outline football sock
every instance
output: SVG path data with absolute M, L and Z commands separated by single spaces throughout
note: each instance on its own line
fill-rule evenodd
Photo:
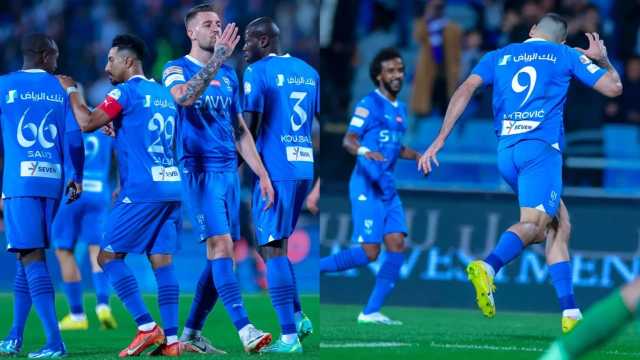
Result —
M 228 257 L 212 260 L 212 269 L 214 284 L 221 299 L 236 329 L 239 330 L 250 323 L 242 300 L 240 290 L 237 279 L 233 271 L 233 259 Z
M 82 295 L 82 286 L 81 281 L 76 281 L 66 282 L 66 280 L 63 284 L 64 291 L 66 295 L 68 301 L 71 314 L 75 315 L 79 315 L 84 314 L 83 302 Z
M 144 303 L 135 278 L 129 268 L 124 261 L 125 260 L 117 259 L 104 264 L 103 268 L 110 280 L 112 286 L 118 296 L 134 319 L 140 330 L 145 331 L 139 327 L 153 322 L 153 321 Z
M 109 295 L 110 290 L 107 275 L 102 271 L 92 272 L 93 283 L 97 299 L 97 305 L 109 305 Z
M 165 336 L 168 337 L 177 335 L 178 327 L 178 315 L 179 311 L 178 307 L 179 301 L 179 285 L 174 272 L 174 268 L 172 264 L 169 264 L 153 270 L 156 278 L 158 295 L 158 304 Z
M 218 298 L 218 294 L 214 284 L 212 269 L 212 261 L 208 260 L 204 269 L 199 278 L 188 318 L 185 324 L 185 332 L 188 327 L 188 329 L 198 331 L 202 329 L 208 315 L 213 308 Z
M 49 347 L 59 347 L 62 341 L 55 310 L 55 297 L 53 285 L 45 262 L 44 260 L 39 260 L 31 263 L 25 267 L 26 276 L 32 301 L 38 315 L 43 325 L 47 341 L 46 345 Z
M 549 271 L 552 283 L 555 289 L 560 304 L 561 310 L 576 309 L 578 308 L 575 302 L 573 291 L 572 276 L 572 271 L 570 261 L 564 261 L 553 264 L 549 266 Z
M 523 251 L 524 247 L 522 242 L 518 235 L 510 231 L 506 231 L 501 236 L 495 248 L 487 257 L 484 261 L 492 267 L 495 275 L 500 269 L 519 255 Z
M 296 277 L 295 272 L 293 266 L 291 262 L 287 256 L 287 259 L 293 283 L 293 309 L 295 314 L 301 314 L 302 312 L 301 304 L 298 290 Z
M 357 246 L 344 250 L 332 255 L 325 257 L 320 260 L 320 273 L 329 272 L 336 272 L 363 266 L 370 262 L 364 250 L 361 246 Z
M 281 334 L 286 335 L 297 334 L 294 318 L 293 303 L 294 288 L 288 259 L 284 256 L 279 256 L 268 259 L 266 263 L 267 273 L 267 282 L 272 304 L 277 314 L 281 329 Z
M 20 261 L 16 259 L 16 275 L 15 275 L 13 292 L 14 296 L 13 313 L 14 316 L 11 330 L 7 338 L 10 339 L 22 339 L 25 325 L 28 316 L 32 305 L 31 297 L 24 267 Z
M 626 306 L 619 289 L 612 294 L 595 304 L 587 311 L 579 324 L 569 333 L 561 337 L 558 341 L 571 358 L 576 358 L 601 344 L 606 340 L 612 337 L 633 319 L 632 314 Z
M 404 254 L 401 252 L 386 252 L 384 261 L 377 274 L 374 288 L 364 309 L 363 313 L 366 315 L 380 311 L 385 299 L 395 285 L 399 277 L 401 268 L 404 261 Z

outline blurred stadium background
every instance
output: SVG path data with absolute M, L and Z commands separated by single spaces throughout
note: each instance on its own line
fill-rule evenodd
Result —
M 570 87 L 565 110 L 564 198 L 572 217 L 571 245 L 576 298 L 584 309 L 614 288 L 640 274 L 640 48 L 640 1 L 572 0 L 538 0 L 516 1 L 492 0 L 397 0 L 323 0 L 320 18 L 320 46 L 323 93 L 321 175 L 323 179 L 320 223 L 321 253 L 322 257 L 351 245 L 351 211 L 348 194 L 348 181 L 355 160 L 340 146 L 355 103 L 373 89 L 368 72 L 369 63 L 378 50 L 392 45 L 400 49 L 406 66 L 405 83 L 399 98 L 407 103 L 412 115 L 404 143 L 423 153 L 440 129 L 448 98 L 485 52 L 526 39 L 530 28 L 545 12 L 558 12 L 569 20 L 568 46 L 588 47 L 584 32 L 599 32 L 604 40 L 611 59 L 624 81 L 624 95 L 610 100 L 574 81 Z M 395 178 L 405 207 L 409 231 L 405 263 L 399 280 L 387 303 L 398 306 L 472 309 L 468 316 L 478 316 L 472 288 L 467 282 L 464 269 L 469 260 L 486 256 L 503 230 L 518 220 L 517 200 L 496 169 L 496 141 L 491 116 L 491 91 L 477 93 L 439 156 L 441 166 L 427 178 L 419 174 L 413 161 L 398 161 Z M 558 312 L 558 304 L 547 273 L 542 246 L 533 246 L 497 276 L 497 310 Z M 381 260 L 365 268 L 321 277 L 322 329 L 354 323 L 360 308 L 335 304 L 364 305 L 371 289 Z M 460 331 L 465 341 L 484 336 L 480 333 L 469 333 L 431 313 L 424 315 L 443 327 L 439 335 Z M 390 314 L 412 323 L 417 329 L 428 328 L 417 309 L 404 312 L 387 310 Z M 366 339 L 397 341 L 415 329 L 396 330 Z M 551 324 L 545 341 L 559 334 L 559 324 Z M 488 331 L 487 337 L 499 345 L 508 340 Z M 342 347 L 331 343 L 330 333 L 322 331 L 326 347 Z M 324 317 L 329 312 L 341 315 Z
M 167 0 L 79 0 L 19 1 L 0 1 L 0 74 L 21 69 L 22 61 L 19 46 L 21 36 L 28 32 L 41 31 L 53 37 L 60 50 L 57 73 L 70 75 L 82 84 L 89 104 L 94 106 L 101 102 L 111 85 L 104 73 L 106 58 L 113 36 L 127 31 L 136 34 L 145 40 L 149 53 L 144 65 L 148 76 L 160 81 L 162 68 L 167 61 L 188 54 L 190 43 L 185 33 L 183 18 L 189 8 L 205 1 Z M 213 2 L 223 16 L 225 22 L 237 22 L 244 36 L 244 29 L 248 22 L 260 16 L 272 16 L 281 27 L 283 49 L 317 67 L 318 63 L 317 1 L 248 0 L 244 1 L 221 0 Z M 296 232 L 290 241 L 289 254 L 296 270 L 299 287 L 302 293 L 314 295 L 316 303 L 319 287 L 317 272 L 319 236 L 317 218 L 305 210 L 300 219 Z M 241 170 L 243 181 L 241 220 L 243 238 L 236 246 L 237 273 L 245 293 L 261 292 L 265 286 L 264 265 L 254 249 L 253 228 L 249 214 L 251 174 L 244 166 Z M 182 293 L 192 293 L 195 288 L 197 275 L 205 265 L 205 249 L 198 241 L 197 236 L 184 209 L 184 231 L 181 237 L 181 249 L 174 259 Z M 130 265 L 137 270 L 136 275 L 144 293 L 155 293 L 155 278 L 146 258 L 132 254 L 128 259 Z M 11 292 L 15 272 L 13 255 L 3 251 L 0 254 L 0 292 Z M 76 252 L 83 275 L 84 289 L 91 291 L 90 265 L 86 253 L 86 246 L 81 242 Z M 245 66 L 241 50 L 243 43 L 242 39 L 229 63 L 235 67 L 240 78 Z M 61 291 L 58 266 L 53 253 L 49 251 L 48 263 L 57 287 Z M 0 242 L 5 246 L 4 226 L 0 220 Z M 10 310 L 4 309 L 1 317 L 10 322 Z

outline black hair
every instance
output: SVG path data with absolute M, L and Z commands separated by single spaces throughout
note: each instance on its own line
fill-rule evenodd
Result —
M 24 35 L 21 41 L 21 51 L 24 57 L 32 57 L 36 56 L 41 53 L 51 51 L 53 48 L 53 39 L 45 34 L 43 33 L 31 33 Z
M 112 47 L 115 47 L 119 50 L 128 50 L 134 53 L 138 59 L 138 60 L 142 61 L 144 59 L 146 52 L 146 47 L 144 41 L 138 37 L 134 35 L 130 34 L 120 34 L 113 39 L 112 43 Z
M 384 48 L 377 53 L 371 63 L 370 62 L 369 73 L 370 77 L 375 86 L 378 86 L 378 82 L 377 78 L 380 74 L 382 70 L 382 62 L 398 58 L 402 59 L 402 57 L 397 49 L 393 48 Z
M 216 10 L 214 6 L 208 3 L 204 3 L 195 6 L 190 9 L 187 13 L 184 18 L 185 27 L 188 27 L 188 24 L 198 13 L 203 12 L 216 12 Z

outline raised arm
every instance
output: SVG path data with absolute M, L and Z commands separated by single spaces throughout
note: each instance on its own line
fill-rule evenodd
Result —
M 443 146 L 447 138 L 465 109 L 474 93 L 483 83 L 482 79 L 479 75 L 472 74 L 456 89 L 449 103 L 440 132 L 429 147 L 422 156 L 418 163 L 418 169 L 427 174 L 432 171 L 431 162 L 432 160 L 438 167 L 439 165 L 436 155 Z
M 599 66 L 605 69 L 606 73 L 593 85 L 593 88 L 600 93 L 608 97 L 616 97 L 622 94 L 623 88 L 619 74 L 611 64 L 608 58 L 607 50 L 602 39 L 601 41 L 598 33 L 585 33 L 589 41 L 589 49 L 574 48 L 591 59 Z
M 216 41 L 213 56 L 197 74 L 184 84 L 177 85 L 171 88 L 170 92 L 176 103 L 185 106 L 192 105 L 203 93 L 217 72 L 224 61 L 232 54 L 235 47 L 238 43 L 240 38 L 238 34 L 238 29 L 233 22 L 226 26 L 221 36 Z

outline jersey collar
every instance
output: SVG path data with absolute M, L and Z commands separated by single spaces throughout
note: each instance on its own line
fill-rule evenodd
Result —
M 188 55 L 185 55 L 186 58 L 193 63 L 201 67 L 203 67 L 206 65 L 200 61 L 192 56 L 187 54 Z
M 154 81 L 153 79 L 149 79 L 142 75 L 135 75 L 131 77 L 127 80 L 133 80 L 131 79 L 139 78 L 143 80 L 155 82 Z
M 289 53 L 286 53 L 282 55 L 278 55 L 274 53 L 271 53 L 266 56 L 273 57 L 285 57 L 283 58 L 291 57 Z
M 524 41 L 525 43 L 528 42 L 532 42 L 545 41 L 549 41 L 547 40 L 542 38 L 532 37 L 534 38 L 530 38 Z
M 19 71 L 30 73 L 45 73 L 46 71 L 42 69 L 34 68 L 32 69 L 23 69 Z
M 392 101 L 382 94 L 379 90 L 380 89 L 375 89 L 376 94 L 377 94 L 384 99 L 389 102 L 392 106 L 397 107 L 398 107 L 398 101 Z

